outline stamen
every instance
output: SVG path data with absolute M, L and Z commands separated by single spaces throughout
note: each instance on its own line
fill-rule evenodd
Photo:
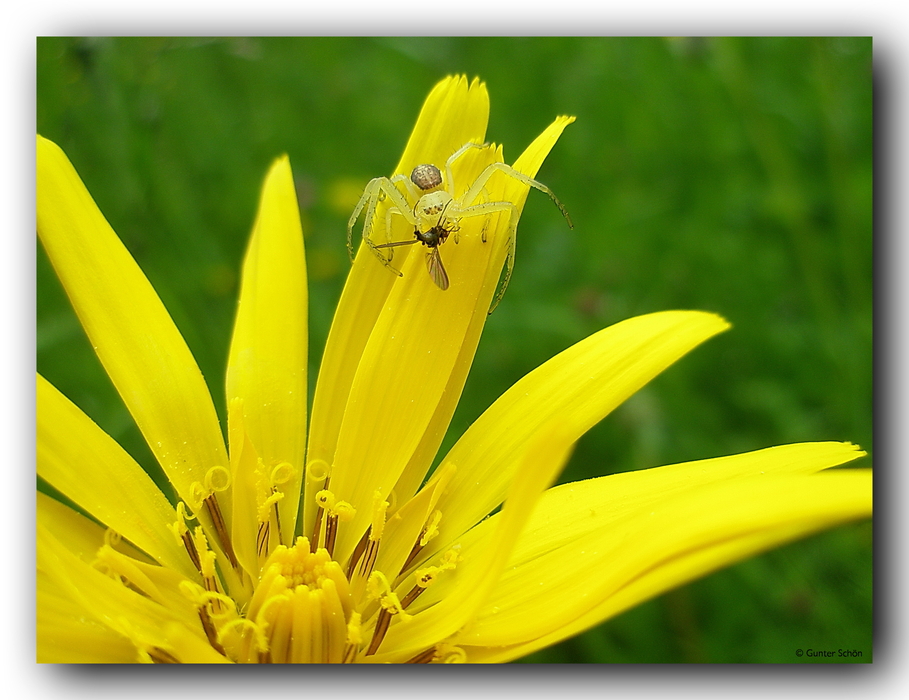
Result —
M 320 509 L 327 511 L 325 535 L 325 540 L 323 546 L 332 556 L 337 535 L 337 525 L 339 521 L 344 522 L 350 521 L 357 511 L 346 501 L 337 501 L 333 493 L 326 488 L 316 493 L 315 500 Z M 317 529 L 319 523 L 317 518 Z M 313 541 L 318 543 L 317 539 Z
M 440 561 L 439 565 L 426 567 L 417 570 L 415 576 L 415 585 L 405 596 L 401 602 L 402 607 L 406 609 L 412 603 L 430 586 L 436 581 L 439 575 L 445 571 L 451 570 L 455 568 L 462 558 L 460 554 L 460 545 L 456 545 L 444 553 Z
M 257 511 L 257 516 L 259 523 L 259 530 L 257 534 L 257 550 L 260 557 L 268 555 L 270 541 L 268 535 L 270 531 L 270 522 L 273 514 L 275 520 L 279 544 L 281 540 L 280 517 L 278 504 L 284 497 L 284 493 L 277 490 L 276 486 L 269 482 L 257 484 L 259 493 L 258 500 L 260 501 Z M 269 475 L 269 480 L 280 472 L 278 466 Z M 260 462 L 258 472 L 264 469 L 264 464 Z
M 402 607 L 406 609 L 409 605 L 417 599 L 421 593 L 427 589 L 419 586 L 414 586 L 404 597 L 401 602 Z
M 315 523 L 314 524 L 313 535 L 311 539 L 312 542 L 317 545 L 320 542 L 321 528 L 324 510 L 321 508 L 319 508 L 316 513 Z
M 337 534 L 338 515 L 328 515 L 326 523 L 326 530 L 324 547 L 330 556 L 333 556 L 335 543 Z
M 375 655 L 387 631 L 392 615 L 399 615 L 403 621 L 411 617 L 405 611 L 397 596 L 392 590 L 387 579 L 381 572 L 375 571 L 370 576 L 367 582 L 367 592 L 369 597 L 378 601 L 381 606 L 377 618 L 373 636 L 365 656 Z
M 461 648 L 452 644 L 442 643 L 437 646 L 438 654 L 438 658 L 440 662 L 449 664 L 454 663 L 466 663 L 467 659 L 467 653 Z
M 222 655 L 226 655 L 223 646 L 219 643 L 217 631 L 206 607 L 202 606 L 198 610 L 199 617 L 208 640 L 211 646 Z
M 201 564 L 199 558 L 198 552 L 195 547 L 192 537 L 188 530 L 181 535 L 181 539 L 183 542 L 191 561 L 197 570 L 201 573 Z
M 165 650 L 159 647 L 151 647 L 147 652 L 153 663 L 160 664 L 177 664 L 181 663 L 177 658 Z
M 429 519 L 421 532 L 421 535 L 415 543 L 404 564 L 401 569 L 402 573 L 406 570 L 430 540 L 434 538 L 438 533 L 438 525 L 442 516 L 441 511 L 436 510 Z
M 322 491 L 319 491 L 316 495 L 315 499 L 318 506 L 315 519 L 313 535 L 311 541 L 314 546 L 318 547 L 320 542 L 321 528 L 324 510 L 319 499 Z M 313 471 L 321 472 L 320 465 L 325 465 L 325 472 L 327 475 L 327 464 L 322 460 L 316 460 L 307 466 L 307 477 L 315 481 L 320 480 L 313 476 Z M 330 480 L 330 476 L 325 475 L 323 490 L 327 492 Z
M 201 573 L 201 566 L 198 553 L 188 527 L 185 522 L 186 519 L 195 519 L 195 516 L 188 515 L 185 503 L 181 501 L 177 503 L 177 521 L 172 524 L 168 524 L 168 528 L 173 532 L 179 542 L 181 542 L 186 550 L 193 566 Z
M 209 549 L 206 537 L 203 528 L 198 527 L 193 530 L 193 537 L 194 545 L 200 564 L 200 573 L 205 577 L 214 577 L 215 573 L 215 568 L 216 554 Z
M 362 643 L 361 613 L 354 612 L 347 627 L 347 642 L 342 663 L 351 663 L 355 660 L 359 647 Z
M 384 499 L 380 491 L 375 490 L 373 500 L 373 507 L 372 522 L 355 548 L 349 562 L 348 571 L 348 579 L 352 580 L 355 570 L 361 578 L 367 578 L 371 574 L 377 558 L 380 540 L 384 530 L 389 502 Z M 358 562 L 360 567 L 356 569 Z
M 265 522 L 260 522 L 257 533 L 257 553 L 259 557 L 263 557 L 267 555 L 268 551 L 270 525 L 270 521 Z
M 183 580 L 178 586 L 179 590 L 199 609 L 200 616 L 204 615 L 216 627 L 231 618 L 235 620 L 237 616 L 236 605 L 233 599 L 218 592 L 203 588 L 188 580 Z M 209 585 L 208 581 L 204 579 L 204 584 Z
M 385 501 L 380 491 L 376 490 L 373 496 L 373 507 L 370 539 L 374 541 L 380 540 L 382 536 L 386 519 L 386 513 L 389 506 L 389 502 Z
M 279 543 L 283 540 L 280 515 L 278 506 L 278 502 L 276 499 L 273 505 L 275 521 L 276 522 L 278 539 Z M 279 494 L 283 497 L 283 493 Z
M 391 619 L 391 613 L 383 607 L 379 612 L 377 619 L 373 637 L 368 649 L 365 653 L 366 656 L 374 655 L 377 651 L 387 632 Z
M 406 661 L 407 664 L 421 664 L 432 663 L 437 658 L 438 650 L 436 646 L 429 647 L 430 648 Z
M 231 540 L 216 497 L 214 492 L 204 499 L 204 503 L 213 522 L 215 531 L 224 550 L 233 568 L 239 569 L 239 563 L 233 550 Z
M 218 641 L 228 652 L 231 658 L 241 663 L 262 662 L 268 651 L 268 642 L 261 627 L 248 618 L 239 618 L 226 624 L 219 630 Z
M 352 579 L 355 568 L 360 559 L 367 547 L 367 545 L 371 531 L 371 525 L 360 539 L 351 556 L 349 561 L 347 574 L 348 580 Z
M 379 547 L 379 541 L 370 538 L 367 545 L 367 549 L 358 572 L 360 576 L 367 577 L 371 574 L 377 558 Z
M 419 542 L 421 547 L 425 547 L 434 537 L 438 535 L 438 525 L 441 519 L 442 515 L 441 511 L 437 510 L 433 512 L 433 513 L 424 529 Z

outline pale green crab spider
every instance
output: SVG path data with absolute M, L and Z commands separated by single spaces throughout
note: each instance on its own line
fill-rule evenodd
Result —
M 447 290 L 449 283 L 438 249 L 453 232 L 456 244 L 460 219 L 488 215 L 501 212 L 509 212 L 506 269 L 500 288 L 491 305 L 489 313 L 493 311 L 503 296 L 513 271 L 515 251 L 515 233 L 520 211 L 512 201 L 489 201 L 485 187 L 494 173 L 500 172 L 548 195 L 564 216 L 570 228 L 574 228 L 567 210 L 548 187 L 504 163 L 496 162 L 486 167 L 461 197 L 456 198 L 452 168 L 453 163 L 471 148 L 486 148 L 487 144 L 467 143 L 448 158 L 444 165 L 445 178 L 437 166 L 428 163 L 416 166 L 409 177 L 402 174 L 375 178 L 368 183 L 348 222 L 347 240 L 350 257 L 354 259 L 352 232 L 360 213 L 366 208 L 362 236 L 365 243 L 383 264 L 398 275 L 404 275 L 391 264 L 394 247 L 421 243 L 428 247 L 427 264 L 430 276 L 440 289 Z M 389 241 L 392 215 L 401 215 L 414 228 L 414 240 Z M 386 213 L 385 242 L 377 244 L 371 237 L 378 204 L 386 198 L 391 201 Z M 486 243 L 486 224 L 480 238 Z M 401 191 L 398 185 L 403 185 L 407 193 Z M 388 249 L 388 257 L 381 250 Z

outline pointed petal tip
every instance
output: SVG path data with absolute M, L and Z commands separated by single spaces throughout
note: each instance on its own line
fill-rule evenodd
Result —
M 266 185 L 272 177 L 283 175 L 292 175 L 289 155 L 285 153 L 275 158 L 270 165 L 266 177 Z
M 58 144 L 38 134 L 36 136 L 36 153 L 39 166 L 42 160 L 51 159 L 63 159 L 68 162 L 68 158 Z

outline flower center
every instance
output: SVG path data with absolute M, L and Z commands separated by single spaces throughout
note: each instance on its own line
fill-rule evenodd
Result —
M 278 546 L 265 563 L 260 581 L 250 602 L 244 624 L 235 625 L 235 635 L 223 635 L 225 652 L 242 662 L 269 661 L 275 663 L 340 663 L 344 658 L 353 608 L 347 579 L 338 563 L 332 560 L 325 548 L 311 552 L 309 541 L 300 536 L 292 547 Z
M 239 546 L 243 565 L 234 567 L 224 542 L 219 553 L 210 544 L 200 524 L 191 531 L 186 521 L 194 519 L 181 501 L 177 508 L 178 519 L 171 527 L 201 577 L 201 584 L 183 578 L 177 587 L 194 608 L 210 646 L 231 661 L 242 663 L 348 663 L 389 657 L 383 644 L 391 624 L 406 624 L 428 606 L 412 605 L 440 575 L 455 569 L 461 557 L 458 543 L 425 561 L 422 549 L 437 535 L 441 512 L 432 508 L 437 490 L 441 493 L 455 469 L 445 464 L 431 481 L 388 522 L 387 512 L 395 500 L 374 492 L 370 523 L 351 553 L 336 560 L 334 553 L 337 531 L 351 521 L 356 509 L 327 489 L 328 477 L 313 497 L 317 510 L 310 538 L 299 536 L 292 546 L 277 544 L 262 524 L 276 521 L 280 533 L 279 512 L 274 511 L 276 489 L 260 502 L 254 560 L 248 561 L 249 540 Z M 111 547 L 105 547 L 98 564 L 153 598 L 158 591 L 144 585 L 148 582 L 116 557 Z M 400 660 L 412 663 L 448 662 L 464 659 L 441 639 L 415 654 L 410 649 Z M 161 662 L 176 657 L 166 649 L 155 647 L 144 650 L 149 660 Z M 226 538 L 228 529 L 213 526 L 215 540 Z M 380 559 L 381 546 L 390 529 L 389 551 Z M 206 502 L 200 495 L 199 508 Z

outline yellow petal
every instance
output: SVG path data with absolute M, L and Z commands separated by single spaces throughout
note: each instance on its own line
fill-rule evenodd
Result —
M 39 136 L 37 140 L 37 230 L 51 261 L 98 356 L 167 476 L 183 499 L 191 502 L 191 483 L 202 482 L 209 467 L 226 465 L 226 453 L 214 406 L 204 380 L 184 340 L 149 283 L 97 207 L 60 147 Z
M 198 619 L 185 619 L 89 566 L 68 550 L 39 521 L 37 529 L 37 563 L 39 572 L 45 574 L 50 585 L 61 597 L 70 599 L 77 610 L 83 610 L 96 622 L 129 639 L 141 650 L 161 649 L 185 662 L 224 662 L 224 658 L 209 645 Z
M 573 442 L 559 425 L 541 433 L 525 447 L 520 462 L 522 478 L 514 480 L 495 527 L 487 530 L 487 537 L 473 539 L 470 547 L 463 548 L 463 562 L 452 571 L 442 575 L 438 583 L 433 584 L 412 608 L 419 614 L 408 620 L 401 620 L 392 625 L 384 642 L 385 648 L 404 660 L 450 635 L 472 618 L 496 586 L 520 533 L 544 489 L 555 479 L 568 457 Z M 405 580 L 405 589 L 410 582 Z
M 522 537 L 516 557 L 529 560 L 591 532 L 608 527 L 611 523 L 636 512 L 649 511 L 654 504 L 677 498 L 710 485 L 739 481 L 744 478 L 792 475 L 808 475 L 858 459 L 867 453 L 851 443 L 824 442 L 785 445 L 739 454 L 611 475 L 558 486 L 546 492 Z
M 37 380 L 37 473 L 54 487 L 99 520 L 163 564 L 192 577 L 194 570 L 185 551 L 178 545 L 174 535 L 166 525 L 176 522 L 176 512 L 150 478 L 118 444 L 39 374 Z
M 469 142 L 483 143 L 489 116 L 489 98 L 485 83 L 476 78 L 469 83 L 464 75 L 447 77 L 435 85 L 425 101 L 400 161 L 393 174 L 401 173 L 409 175 L 414 166 L 425 163 L 442 163 L 461 146 Z
M 257 515 L 258 505 L 256 498 L 258 490 L 256 470 L 259 459 L 254 446 L 245 429 L 245 419 L 241 401 L 234 400 L 229 405 L 228 422 L 230 426 L 231 464 L 232 482 L 235 493 L 233 500 L 232 535 L 232 543 L 237 559 L 253 580 L 257 580 L 260 568 L 257 550 L 257 536 L 259 524 Z
M 284 545 L 292 542 L 299 502 L 306 434 L 307 374 L 307 285 L 302 231 L 290 163 L 286 156 L 273 163 L 265 182 L 256 221 L 244 262 L 239 304 L 229 355 L 226 387 L 228 406 L 234 398 L 242 399 L 245 428 L 259 456 L 270 469 L 287 462 L 292 468 L 292 477 L 277 486 L 285 495 L 279 505 Z
M 496 660 L 514 658 L 577 633 L 636 604 L 704 574 L 777 545 L 834 525 L 871 514 L 871 475 L 869 470 L 834 470 L 806 476 L 806 471 L 827 462 L 822 445 L 816 455 L 783 455 L 801 463 L 791 470 L 776 469 L 774 454 L 768 451 L 686 464 L 649 471 L 663 473 L 668 491 L 653 493 L 660 476 L 648 475 L 643 486 L 632 483 L 638 472 L 567 485 L 548 492 L 531 519 L 494 594 L 478 615 L 478 621 L 455 638 L 457 643 L 498 648 L 474 651 L 470 658 Z M 766 470 L 755 469 L 762 457 Z M 484 523 L 477 530 L 495 527 Z
M 441 465 L 435 472 L 432 478 L 420 492 L 395 511 L 394 515 L 388 520 L 375 564 L 376 571 L 401 571 L 402 567 L 435 509 L 438 500 L 454 472 L 454 468 L 449 465 Z
M 37 658 L 38 663 L 133 663 L 139 660 L 138 650 L 127 637 L 96 621 L 70 599 L 60 595 L 58 590 L 51 583 L 47 574 L 39 571 L 37 575 L 37 626 L 36 630 Z
M 339 533 L 336 552 L 343 558 L 350 552 L 369 521 L 368 504 L 375 490 L 387 494 L 403 474 L 402 490 L 412 492 L 428 469 L 460 391 L 504 263 L 511 237 L 511 212 L 501 211 L 481 216 L 465 216 L 458 220 L 459 241 L 445 247 L 443 255 L 451 280 L 450 288 L 442 291 L 426 271 L 426 252 L 411 247 L 401 265 L 402 276 L 394 283 L 362 353 L 345 409 L 331 471 L 331 491 L 358 510 L 355 518 Z M 487 147 L 468 150 L 451 165 L 452 190 L 466 189 L 492 163 L 501 161 L 501 150 Z M 506 200 L 506 188 L 517 206 L 522 205 L 528 186 L 498 171 L 487 183 L 483 193 L 492 203 Z M 532 150 L 540 159 L 569 120 L 558 120 Z
M 415 493 L 425 477 L 427 466 L 433 459 L 447 430 L 463 389 L 486 319 L 479 313 L 472 316 L 446 386 L 425 431 L 421 442 L 395 486 L 396 497 L 405 500 Z M 574 117 L 559 117 L 529 146 L 514 164 L 515 169 L 533 178 L 566 126 L 574 121 Z M 488 303 L 497 287 L 507 251 L 507 246 L 503 245 L 498 247 L 490 258 L 484 278 L 484 286 L 478 304 L 481 308 Z M 498 173 L 492 180 L 503 188 L 502 200 L 515 202 L 521 208 L 530 190 L 519 181 Z M 497 225 L 505 225 L 502 220 Z
M 39 491 L 37 495 L 36 511 L 37 521 L 47 527 L 61 543 L 71 552 L 87 563 L 92 563 L 95 559 L 99 548 L 109 540 L 118 552 L 126 554 L 132 558 L 149 564 L 152 560 L 127 542 L 117 537 L 107 537 L 107 529 L 75 511 L 70 507 Z
M 465 433 L 446 457 L 458 470 L 438 506 L 443 513 L 439 535 L 433 543 L 433 551 L 445 546 L 500 504 L 509 485 L 518 473 L 514 454 L 518 454 L 529 439 L 554 421 L 564 424 L 575 440 L 660 372 L 699 344 L 729 327 L 722 318 L 709 313 L 688 311 L 671 311 L 651 314 L 626 320 L 599 332 L 567 349 L 520 380 L 492 405 Z
M 391 288 L 398 278 L 361 247 L 343 291 L 330 331 L 317 381 L 313 403 L 307 458 L 308 464 L 319 462 L 326 468 L 333 463 L 342 419 L 361 357 Z M 484 141 L 489 109 L 488 93 L 484 84 L 476 80 L 469 85 L 464 76 L 447 78 L 439 83 L 427 97 L 402 158 L 392 174 L 409 173 L 415 165 L 428 162 L 442 162 L 464 143 Z M 304 502 L 304 532 L 310 532 L 315 518 L 315 506 L 311 497 Z M 321 487 L 321 483 L 312 489 L 313 494 Z

